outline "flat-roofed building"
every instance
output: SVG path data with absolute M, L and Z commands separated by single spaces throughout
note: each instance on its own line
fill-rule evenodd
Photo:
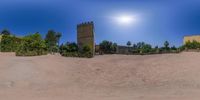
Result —
M 183 44 L 186 44 L 186 42 L 191 41 L 189 42 L 195 41 L 200 42 L 200 35 L 194 35 L 192 36 L 185 36 L 183 42 Z

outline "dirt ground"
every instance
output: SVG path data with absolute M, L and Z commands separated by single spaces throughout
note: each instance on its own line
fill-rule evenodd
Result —
M 12 53 L 0 53 L 0 100 L 199 100 L 200 98 L 200 53 L 185 52 L 180 54 L 173 54 L 151 55 L 142 56 L 136 55 L 109 55 L 97 56 L 91 59 L 79 58 L 69 58 L 52 55 L 33 57 L 17 57 Z

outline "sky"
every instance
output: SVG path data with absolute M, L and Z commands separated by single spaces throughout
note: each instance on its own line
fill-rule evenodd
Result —
M 116 43 L 120 45 L 126 45 L 127 41 L 131 41 L 133 43 L 141 42 L 145 42 L 150 44 L 154 46 L 162 46 L 165 40 L 169 41 L 171 46 L 178 46 L 182 45 L 183 37 L 189 35 L 200 35 L 200 1 L 196 0 L 0 0 L 0 30 L 8 29 L 17 36 L 22 36 L 38 32 L 44 37 L 48 30 L 52 29 L 56 31 L 62 33 L 61 43 L 70 42 L 76 42 L 76 25 L 80 23 L 89 21 L 93 21 L 95 25 L 95 41 L 97 45 L 104 40 L 108 40 Z

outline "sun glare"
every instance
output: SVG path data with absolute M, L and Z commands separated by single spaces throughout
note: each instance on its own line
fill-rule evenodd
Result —
M 123 25 L 128 25 L 132 24 L 137 20 L 136 17 L 129 15 L 120 15 L 122 16 L 117 16 L 115 19 L 118 24 Z

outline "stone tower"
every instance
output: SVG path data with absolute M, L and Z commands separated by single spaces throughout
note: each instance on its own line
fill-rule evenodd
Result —
M 95 42 L 94 37 L 94 23 L 92 22 L 88 22 L 84 23 L 77 25 L 77 42 L 78 46 L 80 49 L 81 51 L 84 45 L 86 45 L 91 46 L 89 47 L 93 50 L 91 51 L 92 53 L 94 57 L 95 49 L 95 44 L 94 40 Z

